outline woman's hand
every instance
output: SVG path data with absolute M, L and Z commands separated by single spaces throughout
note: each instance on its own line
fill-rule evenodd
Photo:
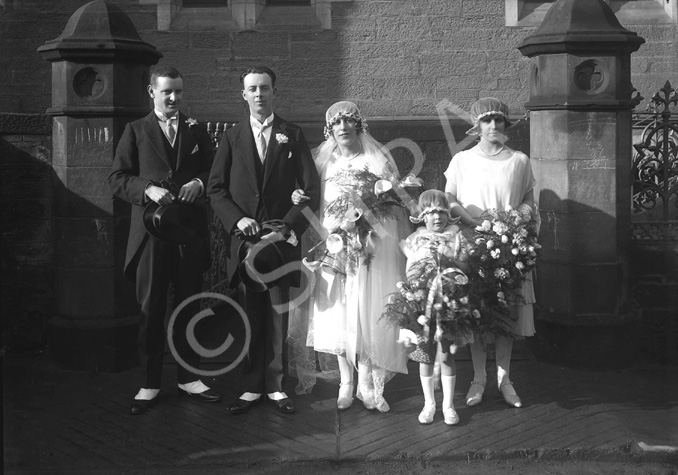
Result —
M 306 195 L 302 189 L 297 189 L 292 192 L 291 200 L 294 205 L 298 205 L 301 204 L 306 201 L 310 200 L 310 197 Z

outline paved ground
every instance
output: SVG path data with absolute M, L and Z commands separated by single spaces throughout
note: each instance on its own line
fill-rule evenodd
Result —
M 528 357 L 518 358 L 511 367 L 514 383 L 525 404 L 520 410 L 507 407 L 496 393 L 496 387 L 488 387 L 485 400 L 478 408 L 467 408 L 462 401 L 472 372 L 470 360 L 458 361 L 458 384 L 455 401 L 462 423 L 448 428 L 439 413 L 431 426 L 418 425 L 416 418 L 423 402 L 415 364 L 410 367 L 410 375 L 398 375 L 387 387 L 386 397 L 392 409 L 387 415 L 367 411 L 359 403 L 343 413 L 335 410 L 336 386 L 320 382 L 311 394 L 296 397 L 298 412 L 291 416 L 280 415 L 270 405 L 260 405 L 247 414 L 234 417 L 227 412 L 228 402 L 239 394 L 235 377 L 227 375 L 208 382 L 226 397 L 222 404 L 204 405 L 179 399 L 173 386 L 174 367 L 168 363 L 161 402 L 142 417 L 128 415 L 129 399 L 135 394 L 138 369 L 116 374 L 87 374 L 56 370 L 44 356 L 4 355 L 3 370 L 5 473 L 123 474 L 328 473 L 452 475 L 466 473 L 505 474 L 675 474 L 678 463 L 678 367 L 639 365 L 628 369 L 602 372 L 568 369 L 537 362 Z

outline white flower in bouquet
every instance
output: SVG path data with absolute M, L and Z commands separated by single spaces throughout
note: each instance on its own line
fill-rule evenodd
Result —
M 492 228 L 493 232 L 494 232 L 499 235 L 505 234 L 508 230 L 508 226 L 502 222 L 495 222 Z
M 515 266 L 517 269 L 522 271 L 525 267 L 525 265 L 520 261 L 519 261 L 515 263 Z
M 357 221 L 362 217 L 363 213 L 363 212 L 360 208 L 356 208 L 352 206 L 347 209 L 347 210 L 345 214 L 345 218 L 347 221 L 355 223 Z
M 306 268 L 313 272 L 314 272 L 321 267 L 322 262 L 321 260 L 315 261 L 309 261 L 305 256 L 302 260 L 302 262 Z
M 496 248 L 498 249 L 493 249 L 490 253 L 493 259 L 500 259 L 501 249 Z
M 418 178 L 412 173 L 411 173 L 407 175 L 401 180 L 400 185 L 405 188 L 410 187 L 419 187 L 423 186 L 423 180 L 419 178 Z
M 335 233 L 332 233 L 327 237 L 326 242 L 326 247 L 328 252 L 332 254 L 337 254 L 342 250 L 344 245 L 341 236 Z
M 492 249 L 494 246 L 495 245 L 493 240 L 488 240 L 486 244 L 487 249 Z
M 376 180 L 374 187 L 374 193 L 376 196 L 380 196 L 379 195 L 387 192 L 393 188 L 393 186 L 391 182 L 387 180 L 382 179 L 377 181 Z
M 504 235 L 501 236 L 501 242 L 503 243 L 507 243 L 509 240 L 508 236 L 504 234 Z
M 519 255 L 520 252 L 518 248 L 512 248 L 511 251 L 512 255 L 516 256 Z

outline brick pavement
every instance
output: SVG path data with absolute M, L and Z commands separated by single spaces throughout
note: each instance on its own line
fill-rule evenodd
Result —
M 211 467 L 279 463 L 433 460 L 515 460 L 526 459 L 571 460 L 646 461 L 678 464 L 678 367 L 645 365 L 614 371 L 587 371 L 557 367 L 525 358 L 513 362 L 512 375 L 525 407 L 513 410 L 504 404 L 493 385 L 488 385 L 485 401 L 478 408 L 467 408 L 462 401 L 473 371 L 469 360 L 459 361 L 455 403 L 462 422 L 456 427 L 445 426 L 440 411 L 432 425 L 422 426 L 415 420 L 423 402 L 415 365 L 410 366 L 410 375 L 398 375 L 387 386 L 386 397 L 392 408 L 387 415 L 366 411 L 358 400 L 348 412 L 335 410 L 336 386 L 321 381 L 309 395 L 296 396 L 298 412 L 291 416 L 278 414 L 270 404 L 259 405 L 243 416 L 229 415 L 227 402 L 239 396 L 235 376 L 225 375 L 208 382 L 225 397 L 224 403 L 209 405 L 178 399 L 173 382 L 174 366 L 168 363 L 160 402 L 143 416 L 129 416 L 128 407 L 136 388 L 138 369 L 116 374 L 87 374 L 56 370 L 44 356 L 6 355 L 3 360 L 5 473 L 161 473 L 165 470 L 180 473 Z

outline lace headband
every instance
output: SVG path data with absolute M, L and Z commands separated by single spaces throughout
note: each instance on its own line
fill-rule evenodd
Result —
M 333 125 L 337 124 L 343 119 L 353 119 L 356 123 L 356 129 L 360 131 L 367 132 L 368 128 L 367 121 L 358 114 L 354 112 L 346 112 L 342 111 L 335 114 L 335 115 L 328 119 L 326 124 L 324 128 L 324 133 L 325 139 L 329 139 L 332 135 L 331 134 Z
M 493 110 L 492 111 L 488 111 L 480 114 L 475 118 L 475 122 L 477 123 L 482 119 L 485 117 L 492 116 L 500 116 L 504 118 L 504 119 L 508 119 L 505 113 L 501 111 L 497 111 Z

